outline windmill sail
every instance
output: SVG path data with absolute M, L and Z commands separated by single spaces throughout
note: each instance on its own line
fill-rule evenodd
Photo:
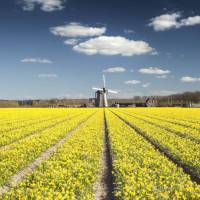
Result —
M 104 73 L 103 75 L 103 88 L 107 87 L 106 86 L 106 81 Z
M 108 93 L 118 94 L 118 91 L 116 91 L 108 89 L 108 91 L 107 89 Z
M 103 89 L 101 88 L 92 87 L 93 90 L 98 90 L 103 91 Z

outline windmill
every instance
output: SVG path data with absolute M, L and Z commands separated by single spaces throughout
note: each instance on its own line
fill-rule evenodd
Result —
M 104 74 L 103 77 L 103 88 L 98 88 L 94 87 L 91 89 L 96 90 L 95 95 L 95 106 L 98 107 L 108 107 L 107 94 L 109 93 L 116 94 L 119 92 L 108 89 L 106 89 L 106 82 Z

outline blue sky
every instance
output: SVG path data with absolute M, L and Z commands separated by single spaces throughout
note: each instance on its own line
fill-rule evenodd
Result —
M 178 92 L 199 90 L 200 84 L 200 2 L 196 0 L 187 1 L 179 0 L 127 0 L 121 1 L 109 0 L 13 0 L 0 1 L 0 4 L 0 83 L 0 99 L 59 98 L 85 98 L 94 96 L 93 86 L 102 87 L 102 73 L 105 72 L 108 88 L 120 91 L 115 97 L 129 98 L 138 95 L 165 95 Z

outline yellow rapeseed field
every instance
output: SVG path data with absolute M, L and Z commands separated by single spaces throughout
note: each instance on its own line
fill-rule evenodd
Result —
M 86 200 L 95 199 L 98 188 L 105 193 L 111 193 L 115 199 L 124 200 L 133 200 L 137 199 L 158 200 L 200 199 L 200 109 L 184 108 L 21 108 L 9 109 L 0 109 L 0 199 L 5 200 L 17 199 L 22 200 L 77 200 Z M 108 173 L 111 177 L 111 184 L 106 178 Z M 108 195 L 107 199 L 112 198 Z

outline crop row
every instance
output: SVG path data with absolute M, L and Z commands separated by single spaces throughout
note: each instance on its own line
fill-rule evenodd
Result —
M 43 109 L 45 110 L 38 109 L 38 111 L 39 112 L 35 113 L 35 109 L 33 113 L 32 112 L 32 108 L 28 113 L 26 109 L 24 113 L 21 118 L 22 119 L 18 118 L 18 113 L 14 112 L 12 114 L 10 117 L 9 121 L 6 121 L 1 123 L 1 127 L 0 134 L 14 130 L 34 124 L 39 123 L 45 120 L 47 120 L 53 118 L 64 116 L 71 112 L 70 110 L 69 110 L 62 112 L 58 110 L 56 110 L 53 112 L 47 109 L 48 110 Z M 14 119 L 11 118 L 14 117 Z
M 44 130 L 45 129 L 50 128 L 53 126 L 57 125 L 57 124 L 69 119 L 72 117 L 77 115 L 78 114 L 76 113 L 81 114 L 80 110 L 79 112 L 72 112 L 68 113 L 68 115 L 65 114 L 58 117 L 54 117 L 49 119 L 43 119 L 42 121 L 29 125 L 24 126 L 18 129 L 3 133 L 0 134 L 1 138 L 0 143 L 0 147 L 3 146 L 8 145 L 14 142 L 24 138 L 33 134 L 36 134 Z
M 71 138 L 70 138 L 60 147 L 57 150 L 48 160 L 43 161 L 35 171 L 24 179 L 17 187 L 13 189 L 2 197 L 3 200 L 18 199 L 28 200 L 29 199 L 54 199 L 87 200 L 94 199 L 94 184 L 96 181 L 98 176 L 100 165 L 100 160 L 102 152 L 103 142 L 103 113 L 101 109 L 91 118 L 84 124 L 82 128 L 76 131 Z
M 80 115 L 78 116 L 63 122 L 47 130 L 45 130 L 37 134 L 19 141 L 18 143 L 11 144 L 8 149 L 0 149 L 0 156 L 1 160 L 0 165 L 0 185 L 4 185 L 9 178 L 14 174 L 21 169 L 47 149 L 58 142 L 61 139 L 71 130 L 77 126 L 80 122 L 84 121 L 87 117 L 91 115 L 92 111 L 87 111 L 83 114 L 85 115 Z
M 177 167 L 174 163 L 170 161 L 162 154 L 158 151 L 148 142 L 120 119 L 109 111 L 106 111 L 106 117 L 111 146 L 111 150 L 113 158 L 113 169 L 115 189 L 115 194 L 116 198 L 121 200 L 136 199 L 156 199 L 160 200 L 167 199 L 200 199 L 200 186 L 190 180 L 189 176 L 183 172 L 182 168 Z
M 26 109 L 21 109 L 11 108 L 7 109 L 1 108 L 0 111 L 0 124 L 8 124 L 8 125 L 16 123 L 25 121 L 34 120 L 38 118 L 39 117 L 43 117 L 50 116 L 54 113 L 48 109 L 44 110 L 40 109 L 30 109 L 32 108 Z M 59 115 L 59 112 L 58 113 Z
M 199 153 L 200 145 L 185 138 L 182 138 L 173 133 L 147 123 L 144 123 L 143 121 L 136 118 L 131 117 L 126 114 L 119 112 L 116 109 L 114 112 L 116 113 L 126 121 L 138 129 L 150 140 L 155 143 L 161 149 L 171 155 L 175 159 L 183 164 L 189 168 L 195 174 L 199 177 L 200 177 L 200 157 Z
M 156 126 L 160 127 L 168 131 L 169 131 L 173 132 L 182 137 L 184 137 L 192 140 L 198 142 L 196 143 L 200 143 L 200 130 L 195 129 L 183 126 L 177 124 L 173 124 L 160 119 L 156 119 L 148 117 L 141 115 L 136 114 L 131 112 L 124 111 L 122 112 L 128 114 L 128 115 L 133 117 L 145 121 L 143 122 L 149 123 Z
M 1 108 L 0 111 L 1 111 L 0 114 L 0 121 L 1 125 L 3 123 L 9 123 L 11 121 L 12 123 L 15 122 L 24 120 L 34 118 L 37 116 L 38 116 L 38 111 L 41 109 L 34 110 L 36 109 L 24 109 L 8 108 Z M 43 112 L 46 116 L 47 112 L 46 113 Z
M 200 119 L 199 114 L 200 116 L 200 111 L 199 109 L 195 109 L 189 108 L 191 109 L 179 108 L 142 108 L 138 109 L 125 109 L 123 110 L 127 110 L 136 114 L 144 115 L 155 119 L 158 119 L 176 124 L 177 124 L 181 125 L 198 129 L 200 128 Z

